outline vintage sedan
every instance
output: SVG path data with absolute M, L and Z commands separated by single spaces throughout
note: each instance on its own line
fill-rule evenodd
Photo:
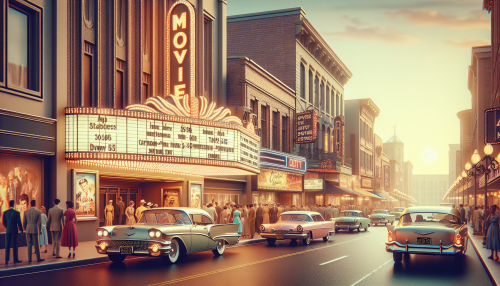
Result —
M 401 216 L 401 215 L 406 208 L 404 207 L 396 207 L 391 210 L 390 214 L 395 216 L 395 220 L 399 220 Z
M 381 224 L 385 224 L 385 225 L 389 224 L 393 225 L 395 218 L 396 217 L 387 210 L 378 209 L 373 211 L 373 214 L 369 215 L 368 217 L 373 225 Z
M 339 217 L 329 219 L 336 222 L 335 226 L 335 230 L 344 229 L 351 231 L 351 232 L 355 229 L 357 229 L 359 233 L 361 228 L 367 231 L 370 223 L 370 219 L 365 216 L 362 211 L 356 210 L 346 210 L 341 212 Z
M 446 255 L 453 255 L 460 262 L 467 249 L 468 239 L 467 225 L 460 222 L 460 215 L 458 210 L 448 207 L 428 206 L 408 207 L 403 213 L 397 226 L 387 226 L 388 230 L 388 239 L 386 243 L 386 252 L 393 252 L 394 263 L 401 263 L 404 253 L 407 258 L 411 254 Z
M 289 240 L 296 241 L 297 239 L 301 239 L 304 245 L 309 245 L 312 239 L 323 238 L 324 241 L 328 241 L 330 235 L 334 233 L 335 222 L 327 221 L 326 222 L 320 213 L 309 211 L 288 211 L 281 214 L 278 222 L 273 224 L 263 224 L 260 226 L 261 234 L 260 234 L 262 238 L 266 238 L 269 245 L 274 245 L 277 240 Z
M 194 208 L 156 208 L 144 211 L 139 223 L 132 225 L 121 225 L 101 227 L 97 229 L 98 240 L 95 246 L 98 254 L 107 254 L 110 260 L 114 262 L 122 262 L 127 255 L 140 256 L 162 257 L 167 262 L 174 263 L 185 254 L 210 250 L 218 257 L 224 253 L 226 245 L 233 245 L 238 243 L 240 236 L 238 232 L 239 224 L 230 224 L 216 225 L 206 211 Z

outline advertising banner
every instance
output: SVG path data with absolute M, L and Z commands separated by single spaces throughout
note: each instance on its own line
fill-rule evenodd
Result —
M 298 191 L 302 191 L 302 176 L 280 171 L 264 169 L 261 169 L 261 172 L 258 176 L 258 180 L 257 184 L 259 189 L 279 190 Z
M 323 188 L 323 179 L 305 179 L 304 182 L 304 189 L 311 190 L 322 190 Z
M 298 144 L 312 143 L 316 141 L 317 135 L 317 116 L 315 110 L 311 110 L 304 112 L 296 114 L 296 140 Z

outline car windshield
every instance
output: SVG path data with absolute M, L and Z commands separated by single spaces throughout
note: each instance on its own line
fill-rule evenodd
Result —
M 343 216 L 359 217 L 360 217 L 360 214 L 357 212 L 343 212 Z
M 448 224 L 461 224 L 460 220 L 458 217 L 451 214 L 441 213 L 430 213 L 424 212 L 426 213 L 411 213 L 403 215 L 400 219 L 400 223 L 411 223 L 428 222 Z
M 391 211 L 394 212 L 401 212 L 405 209 L 403 208 L 395 208 Z
M 280 221 L 305 221 L 310 222 L 314 221 L 307 215 L 303 214 L 285 214 L 280 216 Z
M 385 210 L 374 210 L 373 213 L 378 214 L 385 214 L 388 212 Z
M 149 210 L 143 212 L 142 217 L 139 223 L 156 224 L 156 223 L 167 224 L 191 224 L 189 217 L 183 212 L 175 210 Z

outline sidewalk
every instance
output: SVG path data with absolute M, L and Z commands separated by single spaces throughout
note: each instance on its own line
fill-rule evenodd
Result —
M 85 242 L 79 242 L 79 245 L 76 249 L 76 258 L 68 258 L 68 248 L 62 246 L 60 255 L 64 258 L 55 258 L 52 254 L 52 245 L 48 245 L 47 253 L 43 253 L 45 247 L 43 246 L 41 250 L 41 257 L 46 260 L 42 262 L 37 262 L 36 254 L 32 254 L 32 263 L 28 262 L 28 251 L 26 246 L 18 248 L 18 259 L 23 262 L 19 263 L 13 264 L 12 249 L 10 255 L 11 255 L 9 263 L 5 265 L 5 249 L 0 249 L 0 277 L 30 273 L 41 271 L 59 269 L 71 267 L 75 267 L 88 264 L 110 262 L 107 256 L 98 254 L 95 248 L 95 241 L 87 241 Z M 253 239 L 240 239 L 240 242 L 236 246 L 255 243 L 266 241 L 257 234 L 256 234 Z
M 473 229 L 469 226 L 468 231 L 469 229 L 469 234 L 470 240 L 480 259 L 484 267 L 490 278 L 495 285 L 498 285 L 500 281 L 500 260 L 496 261 L 492 259 L 487 259 L 491 254 L 491 250 L 487 249 L 482 245 L 483 239 L 483 235 L 473 235 Z

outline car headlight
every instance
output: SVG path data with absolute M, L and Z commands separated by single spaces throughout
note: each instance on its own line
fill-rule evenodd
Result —
M 150 232 L 149 230 L 149 234 L 150 238 L 154 238 L 155 237 L 155 233 L 152 229 Z
M 274 228 L 270 230 L 272 231 L 270 232 L 275 233 L 275 229 Z
M 159 250 L 159 245 L 158 244 L 154 244 L 151 249 L 152 249 L 153 252 L 158 252 Z
M 102 237 L 103 233 L 102 229 L 101 231 L 100 229 L 97 233 L 98 237 Z
M 110 236 L 109 235 L 109 232 L 106 230 L 103 231 L 103 236 L 106 237 Z
M 103 250 L 105 250 L 107 246 L 108 245 L 104 242 L 103 241 L 100 245 L 100 249 Z
M 155 233 L 156 238 L 160 238 L 161 234 L 161 232 L 157 230 Z
M 263 225 L 261 225 L 260 228 L 261 231 L 265 231 L 265 226 Z
M 302 232 L 303 231 L 303 227 L 300 225 L 297 226 L 297 231 Z

